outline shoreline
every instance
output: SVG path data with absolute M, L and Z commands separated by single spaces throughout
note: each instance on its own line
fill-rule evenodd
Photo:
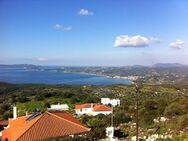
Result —
M 136 76 L 122 76 L 116 75 L 112 76 L 103 74 L 90 73 L 86 72 L 79 72 L 73 71 L 59 70 L 47 70 L 43 69 L 42 71 L 46 71 L 57 72 L 70 73 L 74 74 L 72 73 L 77 74 L 81 74 L 90 75 L 104 77 L 114 79 L 122 79 L 130 81 L 131 84 L 134 84 L 134 81 L 138 79 L 140 77 Z M 42 70 L 38 70 L 36 71 L 40 71 Z
M 131 81 L 131 83 L 135 83 L 133 81 L 137 80 L 138 78 L 134 79 L 132 78 L 136 76 L 120 76 L 118 75 L 112 76 L 101 74 L 90 73 L 82 72 L 74 72 L 62 71 L 65 73 L 73 73 L 84 74 L 89 75 L 100 76 L 108 78 L 117 79 L 123 79 Z

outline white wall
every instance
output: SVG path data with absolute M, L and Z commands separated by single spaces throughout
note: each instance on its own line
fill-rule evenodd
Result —
M 92 112 L 93 108 L 81 108 L 83 109 L 78 109 L 74 110 L 77 112 L 75 113 L 79 115 L 86 114 L 90 115 Z
M 113 138 L 114 136 L 114 127 L 107 127 L 106 130 L 106 136 L 110 138 Z
M 93 112 L 92 115 L 95 116 L 99 114 L 101 114 L 108 115 L 112 113 L 112 111 L 100 111 L 98 112 Z
M 110 103 L 111 100 L 108 98 L 101 98 L 101 103 L 105 105 L 111 104 Z
M 48 110 L 60 110 L 60 111 L 64 110 L 68 110 L 69 108 L 70 107 L 66 104 L 60 104 L 56 105 L 51 105 L 51 108 L 48 108 Z
M 111 104 L 111 105 L 115 106 L 120 105 L 120 100 L 118 99 L 112 99 L 112 100 L 108 98 L 101 98 L 101 103 L 105 105 Z
M 111 102 L 112 105 L 115 106 L 120 105 L 120 100 L 118 99 L 112 99 Z
M 75 110 L 76 114 L 81 115 L 85 114 L 93 116 L 95 116 L 99 114 L 101 114 L 108 115 L 112 113 L 112 111 L 101 111 L 97 112 L 91 111 L 94 109 L 92 108 L 82 108 L 82 110 L 78 109 Z

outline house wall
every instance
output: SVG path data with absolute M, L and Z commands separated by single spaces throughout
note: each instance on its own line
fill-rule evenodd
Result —
M 101 98 L 101 103 L 105 105 L 111 104 L 110 103 L 111 100 L 108 98 Z
M 75 110 L 76 114 L 81 115 L 83 114 L 92 115 L 91 113 L 92 113 L 93 108 L 84 108 L 80 109 L 77 109 Z
M 108 115 L 112 113 L 112 111 L 100 111 L 98 112 L 92 112 L 92 115 L 95 116 L 99 114 L 101 114 Z
M 111 104 L 111 105 L 115 106 L 120 105 L 120 100 L 118 99 L 112 99 L 112 100 L 108 98 L 101 98 L 101 103 L 105 105 Z
M 120 100 L 118 99 L 112 99 L 111 102 L 112 105 L 115 106 L 120 105 Z
M 112 113 L 112 111 L 103 111 L 95 112 L 91 111 L 94 109 L 90 108 L 84 108 L 80 109 L 77 109 L 75 110 L 76 114 L 80 115 L 87 114 L 85 115 L 95 116 L 99 114 L 101 114 L 108 115 Z
M 57 105 L 51 105 L 51 107 L 47 109 L 50 110 L 60 110 L 60 111 L 64 110 L 68 110 L 69 108 L 67 104 L 60 104 L 62 105 L 59 104 Z

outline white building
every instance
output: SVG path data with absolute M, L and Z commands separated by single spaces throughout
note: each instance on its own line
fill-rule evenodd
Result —
M 120 105 L 120 101 L 121 100 L 117 99 L 103 98 L 101 98 L 101 103 L 105 105 L 106 105 L 110 104 L 114 106 L 114 107 Z
M 101 103 L 105 105 L 111 104 L 111 102 L 110 98 L 101 98 Z
M 114 136 L 114 127 L 107 127 L 106 130 L 106 136 L 110 138 L 113 138 Z
M 85 114 L 95 116 L 99 114 L 101 114 L 108 115 L 112 113 L 112 111 L 111 107 L 105 105 L 97 104 L 90 103 L 86 104 L 79 104 L 75 105 L 75 110 L 76 114 L 81 115 Z
M 61 111 L 69 110 L 69 106 L 66 104 L 58 104 L 56 105 L 51 105 L 49 109 L 48 107 L 47 110 Z

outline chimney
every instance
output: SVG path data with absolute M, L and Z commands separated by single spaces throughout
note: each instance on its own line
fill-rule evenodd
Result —
M 91 108 L 93 108 L 93 103 L 91 103 Z
M 13 119 L 16 119 L 17 117 L 17 108 L 15 103 L 13 106 Z

